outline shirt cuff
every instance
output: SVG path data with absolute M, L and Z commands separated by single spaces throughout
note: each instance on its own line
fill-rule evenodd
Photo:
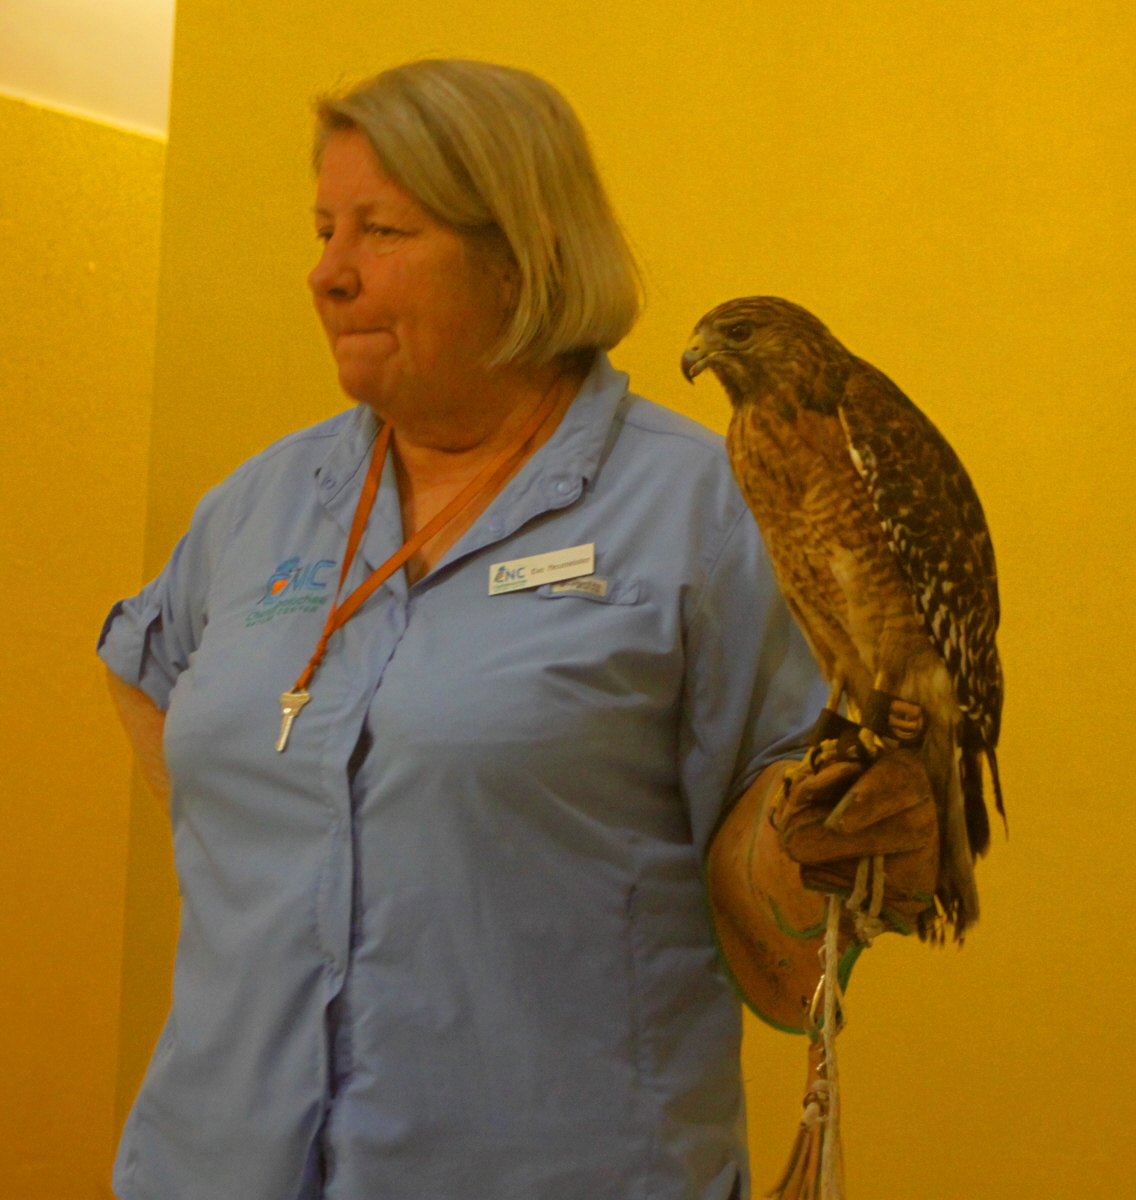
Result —
M 144 692 L 160 710 L 166 711 L 173 682 L 160 667 L 151 652 L 152 636 L 161 629 L 161 609 L 159 604 L 142 602 L 137 599 L 118 601 L 110 611 L 102 627 L 96 649 L 98 655 L 109 669 L 124 682 Z

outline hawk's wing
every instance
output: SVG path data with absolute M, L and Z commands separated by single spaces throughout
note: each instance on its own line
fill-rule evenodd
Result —
M 946 664 L 960 709 L 995 771 L 992 753 L 999 736 L 1002 701 L 1002 675 L 995 639 L 1000 616 L 993 546 L 978 495 L 955 452 L 926 416 L 883 374 L 863 360 L 855 359 L 839 407 L 853 463 L 869 489 L 873 505 L 928 633 Z

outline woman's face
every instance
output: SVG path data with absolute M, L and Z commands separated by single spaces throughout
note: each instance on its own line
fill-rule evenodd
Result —
M 480 261 L 452 228 L 438 221 L 382 171 L 366 138 L 355 130 L 333 133 L 326 146 L 320 167 L 315 212 L 317 236 L 325 243 L 321 257 L 308 280 L 337 364 L 341 386 L 349 396 L 370 406 L 397 425 L 401 413 L 461 391 L 469 376 L 483 374 L 482 360 L 502 331 L 507 305 L 507 272 Z

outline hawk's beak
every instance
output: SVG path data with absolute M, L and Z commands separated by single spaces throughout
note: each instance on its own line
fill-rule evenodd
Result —
M 701 334 L 696 333 L 691 340 L 682 356 L 681 365 L 682 372 L 687 381 L 693 383 L 694 378 L 707 366 L 710 355 L 703 338 Z

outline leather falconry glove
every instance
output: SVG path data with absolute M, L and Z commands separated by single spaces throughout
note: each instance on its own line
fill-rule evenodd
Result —
M 883 855 L 885 880 L 882 917 L 888 927 L 905 934 L 925 927 L 934 919 L 939 857 L 938 816 L 929 779 L 919 755 L 908 749 L 884 749 L 873 762 L 858 738 L 846 736 L 815 745 L 800 765 L 787 770 L 781 793 L 770 811 L 770 820 L 786 853 L 799 864 L 803 884 L 812 890 L 852 895 L 861 859 Z

